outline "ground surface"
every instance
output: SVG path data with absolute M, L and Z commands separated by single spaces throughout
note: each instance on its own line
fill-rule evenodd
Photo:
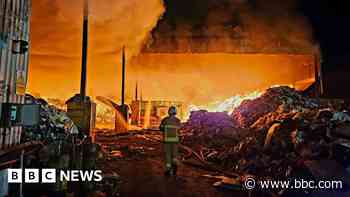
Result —
M 210 172 L 183 164 L 180 165 L 177 177 L 164 177 L 164 170 L 162 144 L 158 142 L 147 140 L 139 136 L 128 136 L 117 139 L 110 146 L 115 148 L 121 150 L 122 156 L 120 157 L 114 157 L 109 161 L 103 163 L 102 167 L 104 171 L 116 171 L 121 177 L 122 181 L 120 191 L 121 196 L 150 196 L 154 197 L 163 196 L 189 196 L 194 197 L 198 196 L 203 197 L 209 197 L 214 196 L 218 197 L 235 196 L 248 196 L 246 192 L 238 191 L 219 190 L 211 185 L 218 180 L 204 177 L 202 176 L 206 174 L 215 174 Z

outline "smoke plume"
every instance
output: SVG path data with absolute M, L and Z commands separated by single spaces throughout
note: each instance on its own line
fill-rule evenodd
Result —
M 31 21 L 31 52 L 29 82 L 28 87 L 30 92 L 39 92 L 44 96 L 64 98 L 71 96 L 79 90 L 81 59 L 82 25 L 82 0 L 33 0 L 32 16 Z M 107 95 L 115 97 L 117 93 L 117 85 L 119 85 L 120 50 L 124 44 L 127 49 L 127 53 L 128 57 L 138 54 L 149 33 L 154 27 L 165 10 L 162 0 L 90 0 L 90 7 L 88 65 L 88 93 L 96 95 Z
M 312 31 L 307 21 L 298 10 L 298 5 L 296 0 L 286 0 L 282 2 L 279 0 L 206 0 L 193 0 L 189 1 L 181 0 L 176 1 L 167 1 L 170 6 L 166 15 L 158 24 L 144 50 L 146 52 L 177 52 L 182 53 L 186 52 L 199 53 L 216 52 L 239 53 L 310 53 L 313 45 Z

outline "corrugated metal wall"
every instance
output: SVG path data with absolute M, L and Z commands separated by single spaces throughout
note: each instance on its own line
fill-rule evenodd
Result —
M 28 74 L 29 51 L 23 54 L 16 54 L 12 52 L 13 44 L 13 40 L 23 40 L 29 43 L 31 4 L 31 0 L 0 0 L 0 67 L 0 102 L 4 103 L 8 102 L 13 103 L 24 103 L 24 95 L 19 94 L 17 86 L 20 85 L 26 87 Z M 0 149 L 4 149 L 19 143 L 22 129 L 21 127 L 17 126 L 16 127 L 6 128 L 0 128 Z M 5 138 L 5 143 L 1 144 L 3 141 L 4 131 L 6 133 Z

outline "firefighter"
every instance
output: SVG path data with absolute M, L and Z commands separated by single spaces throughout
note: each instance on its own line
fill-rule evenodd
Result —
M 177 156 L 178 152 L 178 148 L 177 146 L 179 142 L 178 131 L 181 125 L 181 121 L 176 116 L 177 112 L 176 107 L 173 106 L 169 108 L 168 112 L 168 116 L 162 120 L 160 125 L 160 129 L 163 133 L 164 148 L 165 154 L 165 165 L 166 169 L 165 171 L 165 175 L 169 176 L 170 175 L 176 175 L 178 163 Z

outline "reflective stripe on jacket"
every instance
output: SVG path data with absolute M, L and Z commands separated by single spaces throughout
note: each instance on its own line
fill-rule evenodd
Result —
M 173 125 L 165 125 L 164 128 L 165 132 L 164 130 L 164 142 L 179 142 L 178 131 L 180 128 L 179 126 Z

